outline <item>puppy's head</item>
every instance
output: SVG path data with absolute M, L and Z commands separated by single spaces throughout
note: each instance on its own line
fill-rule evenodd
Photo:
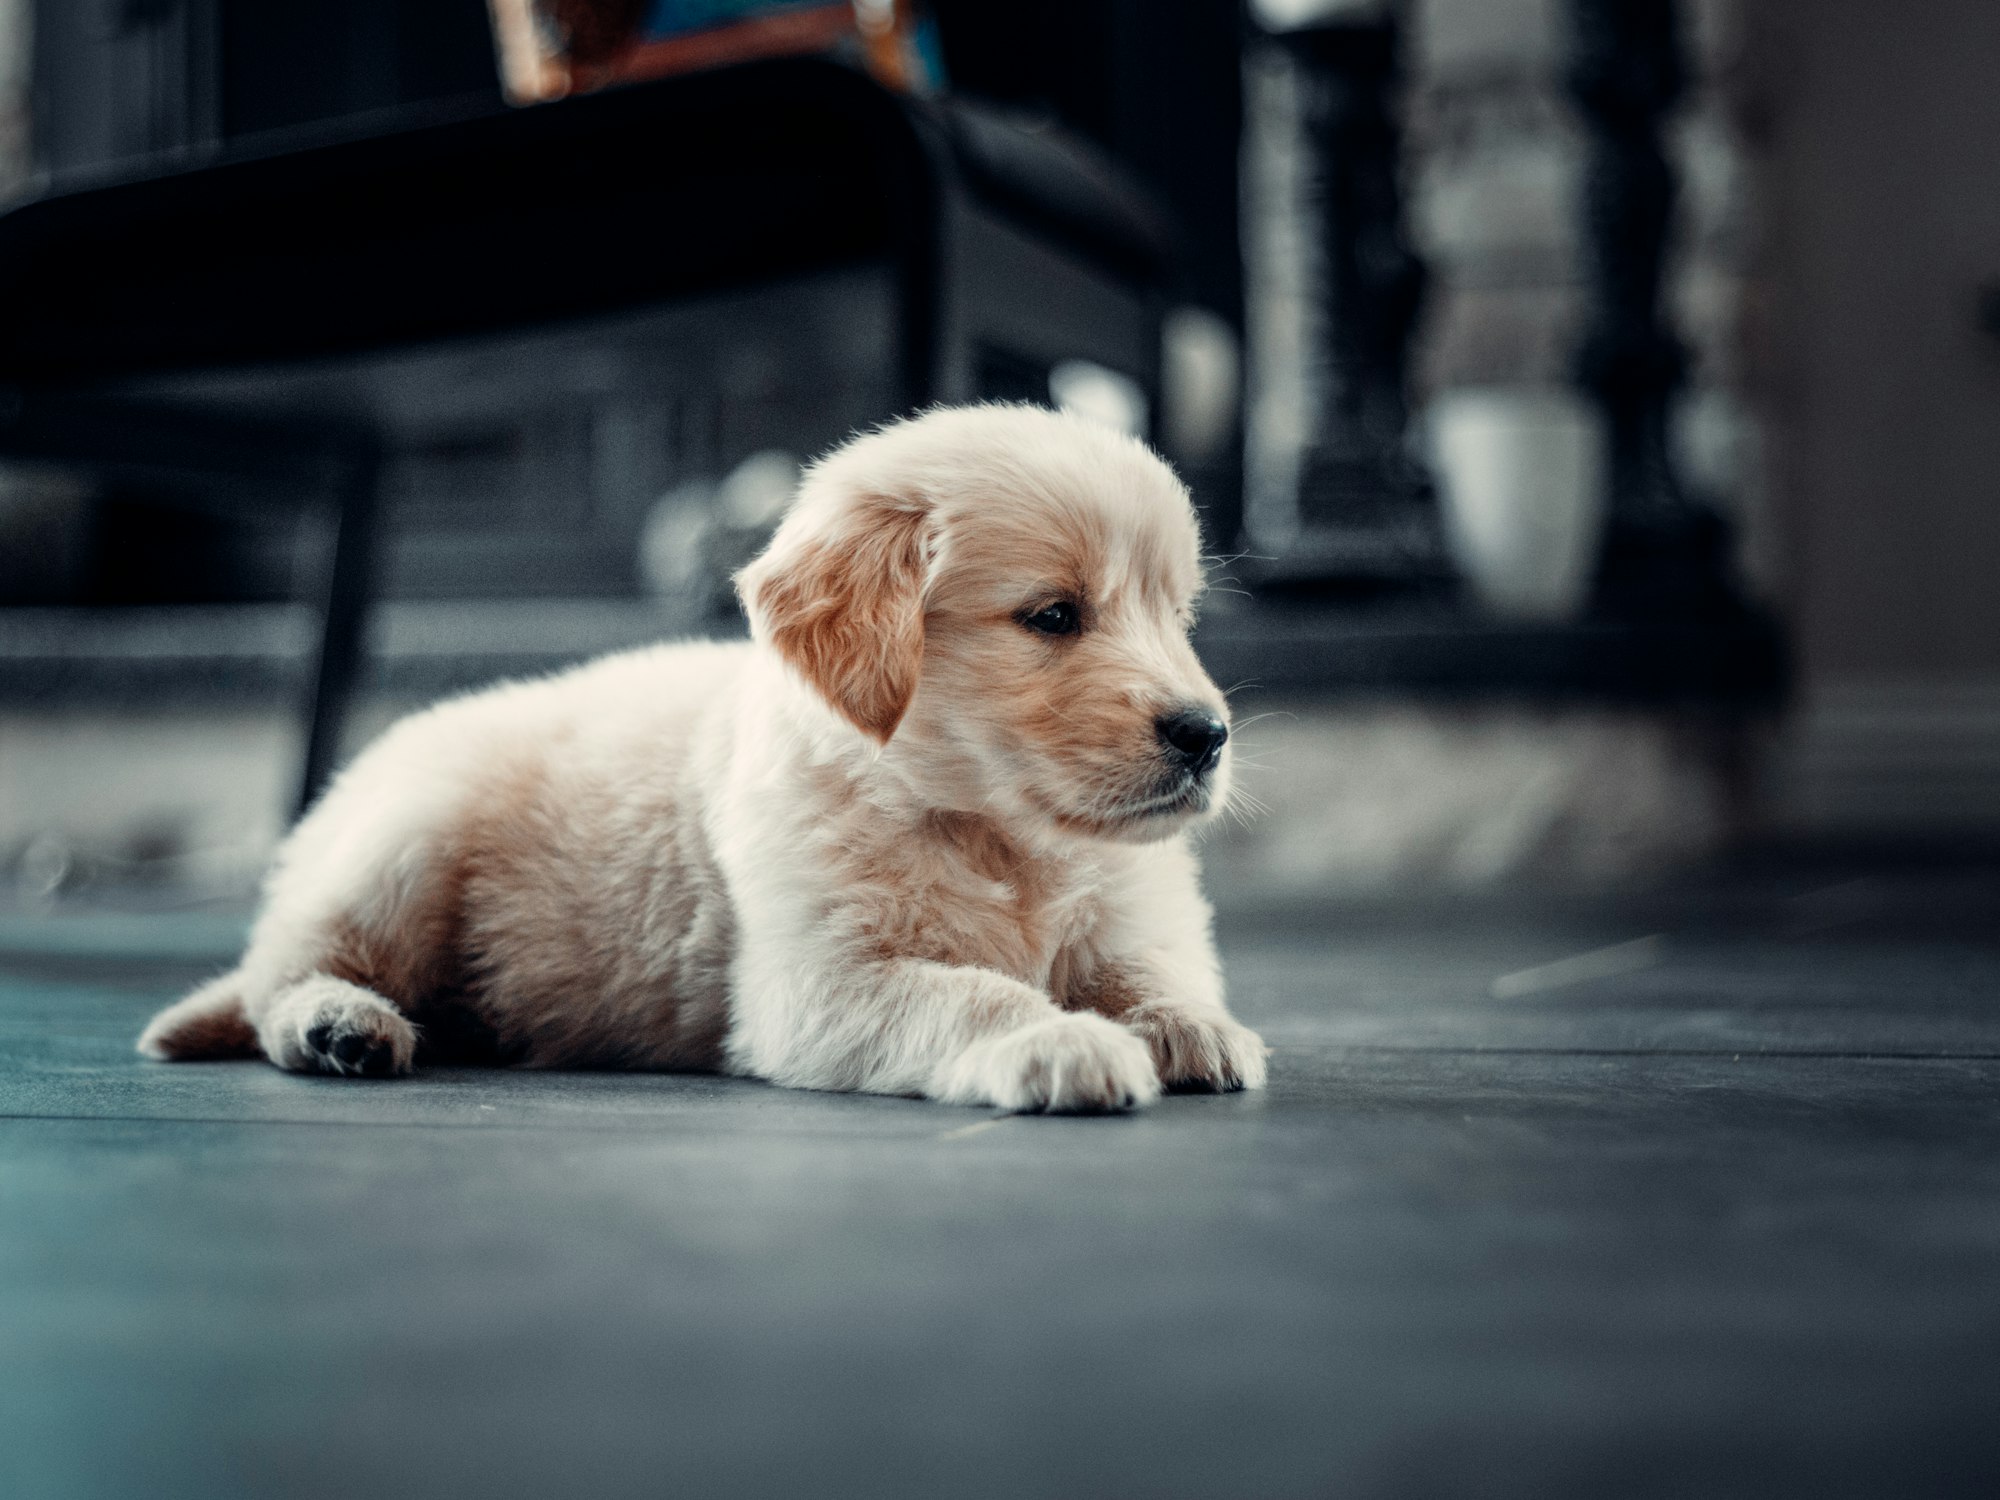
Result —
M 1197 527 L 1185 487 L 1146 446 L 1077 418 L 1028 407 L 993 405 L 936 411 L 856 439 L 813 466 L 772 544 L 737 579 L 754 630 L 840 718 L 883 748 L 883 757 L 930 806 L 992 813 L 1073 834 L 1134 840 L 1159 838 L 1220 805 L 1228 792 L 1228 708 L 1187 641 L 1201 581 Z

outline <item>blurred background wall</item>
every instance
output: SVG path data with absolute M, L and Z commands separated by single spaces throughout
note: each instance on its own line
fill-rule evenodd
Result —
M 30 158 L 29 127 L 29 104 L 32 57 L 31 9 L 28 0 L 0 0 L 0 193 L 11 193 L 27 174 Z
M 1775 537 L 1784 606 L 1796 638 L 1805 688 L 1783 762 L 1785 815 L 1806 824 L 1947 831 L 2000 824 L 2000 340 L 1990 298 L 2000 267 L 2000 98 L 1991 80 L 2000 49 L 2000 10 L 1986 4 L 1923 0 L 1882 14 L 1852 0 L 1771 5 L 1763 30 L 1770 162 L 1767 214 L 1774 242 L 1770 350 L 1773 417 L 1783 453 Z
M 2000 10 L 1986 0 L 1693 0 L 1681 9 L 1689 79 L 1664 128 L 1680 191 L 1669 244 L 1667 307 L 1691 357 L 1671 436 L 1687 486 L 1728 519 L 1745 590 L 1777 612 L 1797 670 L 1781 710 L 1718 717 L 1697 705 L 1609 706 L 1558 694 L 1248 693 L 1251 785 L 1276 814 L 1217 834 L 1216 868 L 1250 890 L 1637 878 L 1759 839 L 1960 842 L 2000 835 L 2000 183 Z M 953 88 L 1088 140 L 1143 183 L 1174 223 L 1182 268 L 1169 327 L 1163 442 L 1192 480 L 1219 550 L 1244 547 L 1246 441 L 1304 402 L 1316 268 L 1297 243 L 1295 87 L 1267 33 L 1308 20 L 1400 20 L 1403 212 L 1430 284 L 1411 352 L 1412 444 L 1421 449 L 1427 412 L 1453 392 L 1567 388 L 1588 296 L 1579 202 L 1590 139 L 1569 92 L 1565 0 L 1458 0 L 1240 7 L 1229 0 L 940 0 L 935 6 Z M 203 871 L 222 886 L 245 879 L 276 832 L 293 733 L 282 695 L 255 685 L 304 650 L 305 628 L 286 600 L 313 539 L 288 520 L 16 469 L 0 490 L 0 667 L 0 852 L 34 891 L 85 865 Z M 722 302 L 685 324 L 690 355 L 669 394 L 636 402 L 617 363 L 558 391 L 531 369 L 480 376 L 514 398 L 440 420 L 389 456 L 387 593 L 376 653 L 408 668 L 364 716 L 363 730 L 450 676 L 420 667 L 497 632 L 579 653 L 660 632 L 658 566 L 746 461 L 749 486 L 840 437 L 873 398 L 842 379 L 844 324 L 825 321 L 826 365 L 796 379 L 761 353 L 763 332 L 813 326 L 809 299 Z M 158 169 L 348 121 L 502 109 L 481 0 L 0 0 L 0 184 Z M 149 696 L 49 686 L 124 672 L 163 630 L 199 679 L 234 661 L 240 690 L 194 680 Z

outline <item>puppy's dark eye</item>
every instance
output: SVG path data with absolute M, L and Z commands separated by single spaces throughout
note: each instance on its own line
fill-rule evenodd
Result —
M 1073 602 L 1059 601 L 1019 616 L 1020 623 L 1029 630 L 1048 636 L 1068 636 L 1077 634 L 1081 627 L 1080 611 Z

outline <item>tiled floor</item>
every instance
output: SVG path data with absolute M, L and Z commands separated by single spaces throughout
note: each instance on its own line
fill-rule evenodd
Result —
M 207 918 L 0 919 L 0 1495 L 12 1497 L 444 1496 L 1850 1496 L 2000 1493 L 2000 876 L 1774 875 L 1643 903 L 1269 913 L 1225 927 L 1237 1003 L 1275 1045 L 1272 1088 L 1258 1096 L 1172 1098 L 1135 1119 L 1006 1119 L 908 1101 L 802 1094 L 711 1078 L 444 1072 L 383 1084 L 292 1078 L 258 1064 L 147 1065 L 129 1047 L 148 1010 L 227 955 L 234 924 Z

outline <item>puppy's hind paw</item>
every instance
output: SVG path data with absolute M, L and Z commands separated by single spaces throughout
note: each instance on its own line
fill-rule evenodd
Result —
M 976 1042 L 942 1068 L 932 1090 L 933 1097 L 952 1103 L 990 1105 L 1017 1112 L 1106 1113 L 1133 1109 L 1157 1099 L 1162 1087 L 1146 1044 L 1124 1029 L 1095 1015 L 1072 1014 L 1058 1016 Z
M 409 1070 L 407 1064 L 398 1065 L 399 1040 L 396 1021 L 375 1025 L 371 1018 L 342 1017 L 320 1021 L 306 1031 L 306 1044 L 320 1071 L 369 1076 L 384 1076 Z M 406 1030 L 409 1023 L 401 1021 L 400 1026 Z
M 1257 1034 L 1220 1009 L 1190 1007 L 1167 1001 L 1152 1001 L 1134 1008 L 1120 1019 L 1146 1042 L 1163 1081 L 1170 1089 L 1223 1092 L 1262 1088 L 1266 1083 L 1268 1049 Z
M 324 975 L 301 982 L 285 999 L 278 1046 L 270 1051 L 274 1059 L 289 1070 L 351 1076 L 383 1077 L 408 1073 L 413 1069 L 417 1038 L 416 1028 L 388 1002 L 368 990 Z

